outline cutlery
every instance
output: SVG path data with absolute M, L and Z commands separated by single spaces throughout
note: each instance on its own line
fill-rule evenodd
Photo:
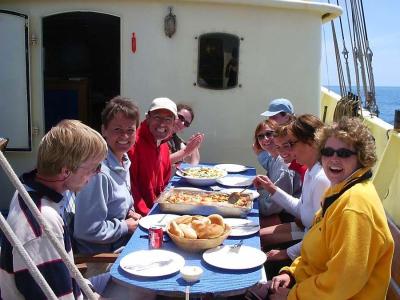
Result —
M 236 249 L 240 248 L 243 244 L 243 239 L 241 240 L 237 243 L 229 246 L 231 249 Z
M 180 171 L 184 176 L 189 176 L 189 174 L 179 166 L 176 166 L 176 169 Z
M 232 225 L 231 227 L 232 229 L 239 228 L 255 228 L 260 226 L 257 224 L 240 224 L 238 225 Z
M 229 202 L 227 203 L 233 204 L 237 202 L 240 198 L 241 194 L 246 190 L 253 184 L 251 183 L 252 184 L 248 185 L 242 190 L 238 192 L 232 192 L 229 196 L 227 201 Z
M 136 271 L 140 271 L 145 270 L 149 268 L 166 266 L 166 265 L 170 264 L 173 260 L 174 259 L 169 259 L 165 260 L 161 260 L 150 262 L 151 263 L 133 265 L 129 265 L 123 266 L 127 269 L 133 270 Z

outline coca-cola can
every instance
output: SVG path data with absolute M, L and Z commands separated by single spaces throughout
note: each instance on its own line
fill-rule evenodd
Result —
M 158 226 L 151 226 L 149 229 L 149 248 L 152 249 L 157 249 L 162 248 L 163 242 L 163 231 L 162 227 Z

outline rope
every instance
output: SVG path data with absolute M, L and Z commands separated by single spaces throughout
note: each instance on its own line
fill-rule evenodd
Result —
M 28 193 L 15 173 L 2 152 L 0 150 L 0 163 L 2 167 L 6 174 L 17 190 L 32 213 L 35 218 L 41 225 L 43 229 L 58 252 L 66 265 L 71 275 L 77 282 L 88 299 L 93 300 L 97 299 L 93 292 L 87 284 L 85 280 L 82 275 L 76 267 L 61 243 L 57 239 L 52 232 L 46 220 L 44 219 Z M 30 273 L 33 270 L 29 269 Z
M 58 299 L 50 287 L 25 249 L 3 216 L 0 213 L 0 227 L 2 231 L 11 244 L 17 251 L 21 256 L 22 259 L 28 267 L 28 269 L 36 283 L 38 284 L 48 299 L 58 300 Z M 2 155 L 1 151 L 0 152 Z

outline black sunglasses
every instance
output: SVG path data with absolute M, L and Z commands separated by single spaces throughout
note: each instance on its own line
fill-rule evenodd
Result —
M 191 123 L 186 120 L 183 115 L 179 114 L 178 115 L 178 119 L 182 122 L 185 127 L 190 127 Z
M 331 157 L 336 153 L 338 157 L 343 158 L 347 158 L 353 155 L 355 155 L 358 153 L 351 150 L 344 148 L 334 149 L 330 147 L 325 147 L 327 148 L 322 148 L 320 152 L 322 156 L 329 157 Z
M 260 140 L 264 139 L 265 138 L 269 138 L 273 136 L 274 132 L 275 131 L 266 131 L 266 132 L 258 134 L 257 135 L 257 139 Z

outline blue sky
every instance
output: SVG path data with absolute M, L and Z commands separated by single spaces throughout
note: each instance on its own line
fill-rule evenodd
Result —
M 365 0 L 363 2 L 369 43 L 373 54 L 372 64 L 375 83 L 376 86 L 400 86 L 400 0 Z M 323 40 L 322 74 L 322 81 L 324 85 L 338 85 L 335 57 L 333 49 L 331 27 L 330 23 L 324 24 L 324 31 L 328 56 L 328 69 L 326 66 L 325 45 Z M 340 37 L 339 50 L 342 50 L 339 22 L 336 22 L 336 32 Z M 346 38 L 346 46 L 349 52 L 351 47 L 348 35 Z M 346 22 L 346 14 L 345 10 L 342 15 L 342 22 Z M 340 0 L 339 3 L 344 6 L 345 1 Z M 337 1 L 331 0 L 331 4 Z M 349 7 L 350 0 L 347 1 Z M 344 27 L 348 27 L 347 22 Z M 328 1 L 319 1 L 323 3 Z M 354 75 L 352 79 L 354 83 Z

